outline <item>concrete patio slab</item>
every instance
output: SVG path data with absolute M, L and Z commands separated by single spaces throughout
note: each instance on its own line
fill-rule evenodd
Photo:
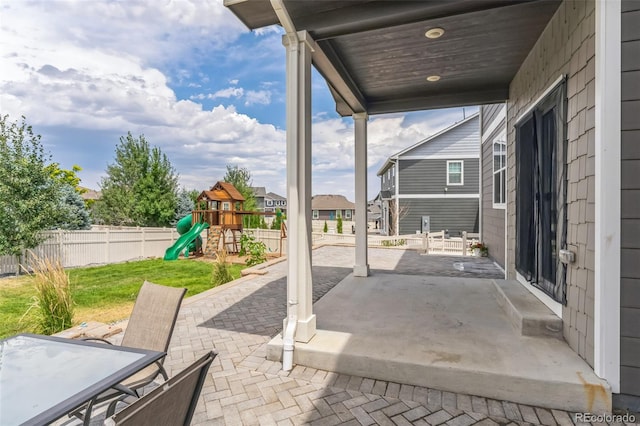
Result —
M 319 332 L 308 344 L 297 343 L 293 361 L 301 365 L 340 373 L 427 387 L 452 392 L 459 392 L 547 407 L 589 412 L 611 412 L 611 393 L 607 383 L 596 377 L 591 368 L 570 349 L 566 343 L 556 338 L 525 336 L 511 325 L 510 318 L 496 301 L 497 288 L 504 290 L 505 282 L 497 287 L 490 279 L 440 277 L 378 273 L 366 278 L 348 276 L 314 305 Z M 269 345 L 268 356 L 277 359 L 280 353 L 279 340 L 277 336 Z M 518 293 L 520 305 L 527 305 L 526 295 Z

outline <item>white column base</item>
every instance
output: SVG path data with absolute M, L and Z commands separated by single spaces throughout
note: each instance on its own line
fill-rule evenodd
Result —
M 353 276 L 358 277 L 368 277 L 370 274 L 370 268 L 368 264 L 364 264 L 366 265 L 354 265 L 353 270 Z
M 312 339 L 316 333 L 316 315 L 312 314 L 310 317 L 305 320 L 299 320 L 298 322 L 296 334 L 296 341 L 306 343 Z

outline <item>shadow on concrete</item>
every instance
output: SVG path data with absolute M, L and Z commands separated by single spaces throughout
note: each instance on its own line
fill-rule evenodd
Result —
M 283 320 L 286 316 L 286 276 L 269 282 L 257 290 L 218 314 L 198 325 L 204 327 L 267 336 L 273 336 L 281 331 Z M 352 272 L 351 268 L 319 266 L 312 266 L 313 284 L 313 303 L 317 301 L 336 285 Z
M 443 277 L 478 278 L 504 279 L 504 274 L 494 263 L 491 259 L 485 257 L 433 255 L 421 255 L 418 251 L 412 250 L 406 250 L 393 270 L 371 269 L 374 274 L 378 273 Z

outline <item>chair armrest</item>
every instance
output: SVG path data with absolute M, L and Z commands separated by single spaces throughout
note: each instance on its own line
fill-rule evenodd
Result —
M 111 345 L 113 345 L 114 344 L 105 339 L 97 337 L 85 337 L 78 340 L 87 341 L 98 341 Z

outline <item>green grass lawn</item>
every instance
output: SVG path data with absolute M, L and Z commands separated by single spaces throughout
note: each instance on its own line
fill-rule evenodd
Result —
M 212 288 L 211 279 L 213 263 L 190 259 L 167 262 L 161 259 L 153 259 L 94 267 L 72 269 L 68 270 L 75 307 L 74 323 L 90 321 L 110 322 L 128 318 L 140 287 L 144 280 L 173 287 L 184 287 L 188 289 L 185 298 Z M 31 278 L 27 276 L 0 279 L 0 338 L 23 332 L 36 332 L 32 314 L 23 315 L 28 310 L 35 292 Z M 233 278 L 239 278 L 244 265 L 230 265 Z

